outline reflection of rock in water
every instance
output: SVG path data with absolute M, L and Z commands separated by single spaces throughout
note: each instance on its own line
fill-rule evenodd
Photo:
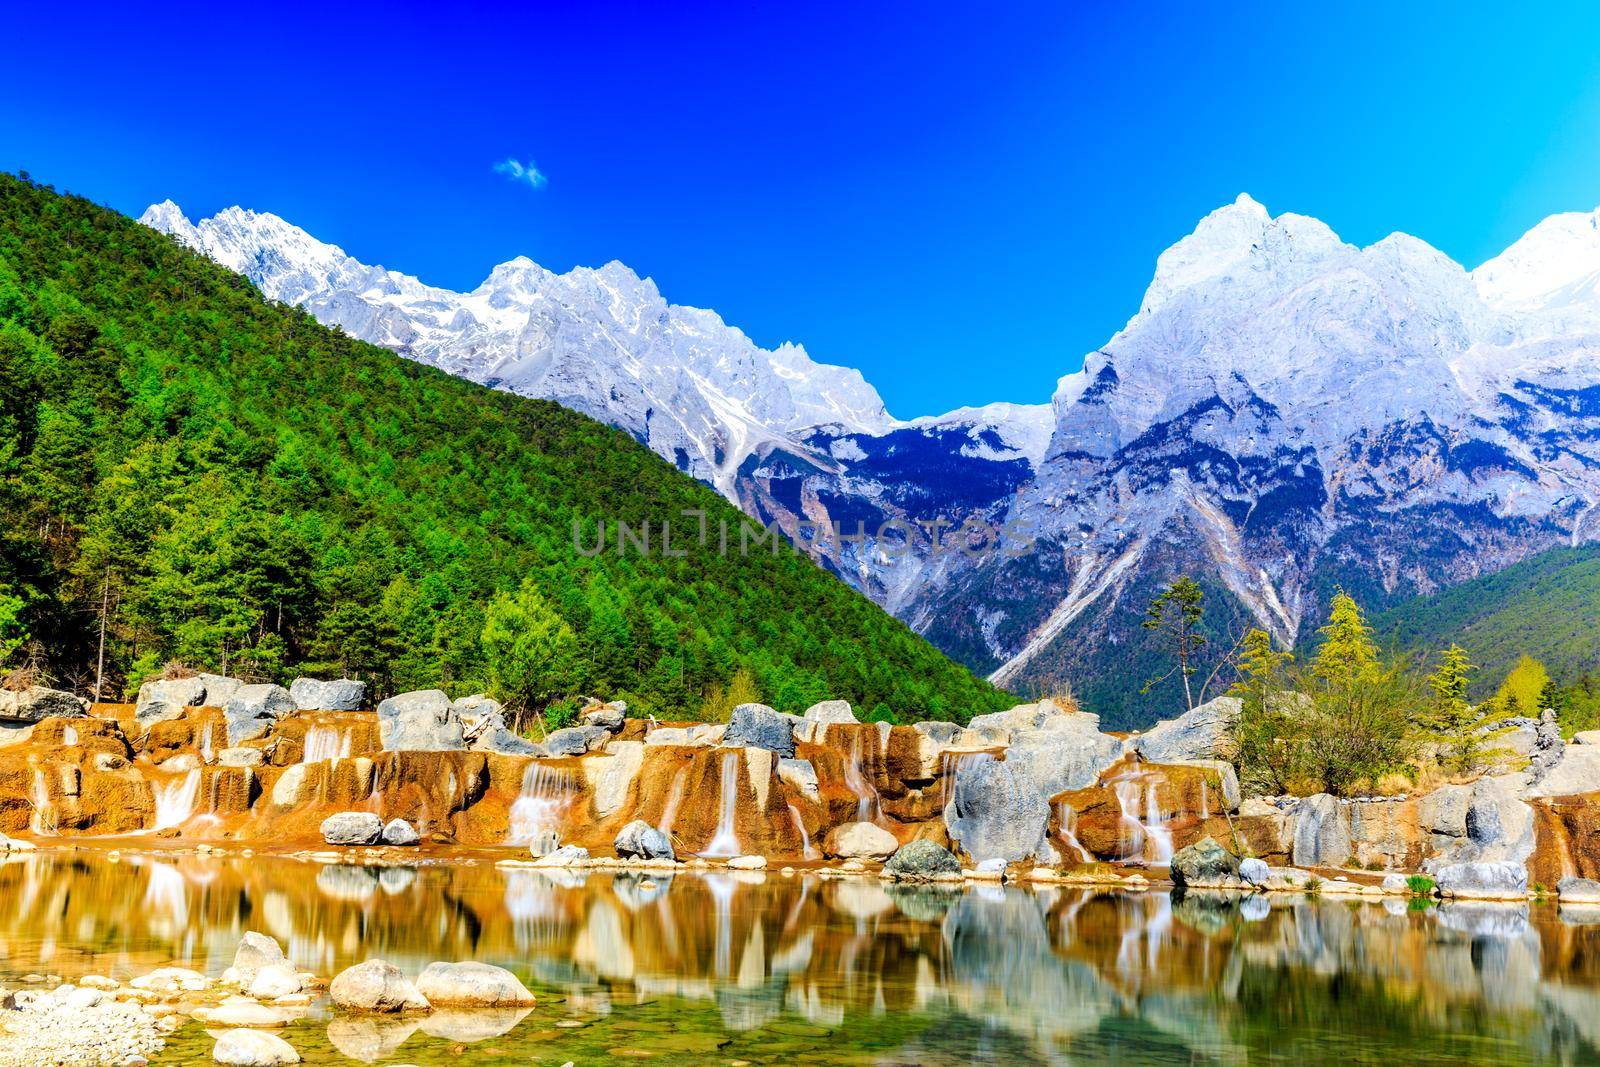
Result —
M 316 878 L 317 887 L 325 895 L 337 900 L 359 902 L 370 898 L 377 892 L 379 884 L 378 876 L 369 868 L 340 864 L 329 864 L 321 867 Z
M 952 1002 L 971 1015 L 1002 1020 L 1015 1031 L 1050 1040 L 1093 1029 L 1104 1015 L 1122 1010 L 1121 998 L 1088 966 L 1063 961 L 1052 954 L 1042 908 L 1032 895 L 1013 891 L 993 900 L 967 892 L 945 916 L 941 927 L 945 951 L 940 978 Z
M 824 892 L 830 907 L 841 914 L 857 920 L 871 919 L 895 910 L 895 901 L 885 889 L 875 881 L 856 879 L 846 879 L 833 882 L 830 894 Z
M 367 1063 L 374 1063 L 391 1056 L 420 1027 L 416 1019 L 339 1016 L 329 1022 L 327 1032 L 328 1040 L 341 1055 Z
M 668 872 L 645 874 L 626 872 L 615 875 L 612 880 L 612 891 L 620 902 L 631 911 L 635 911 L 666 896 L 671 889 L 673 876 Z
M 532 1008 L 478 1008 L 469 1010 L 459 1009 L 438 1009 L 421 1021 L 421 1030 L 429 1036 L 449 1041 L 471 1043 L 501 1036 L 510 1032 L 531 1012 Z
M 916 921 L 934 923 L 941 922 L 946 913 L 960 900 L 963 894 L 959 888 L 954 887 L 890 884 L 886 891 L 900 912 L 908 918 Z
M 387 895 L 394 896 L 401 895 L 410 889 L 417 879 L 417 872 L 413 867 L 382 867 L 378 874 L 378 881 L 381 888 Z
M 1172 894 L 1172 915 L 1175 920 L 1208 937 L 1215 937 L 1228 933 L 1239 918 L 1240 895 L 1235 894 L 1189 890 L 1185 891 L 1175 890 Z
M 1263 894 L 1252 894 L 1244 899 L 1240 904 L 1239 910 L 1241 917 L 1250 922 L 1259 922 L 1264 921 L 1270 916 L 1272 908 L 1269 898 Z M 1403 911 L 1404 903 L 1400 901 L 1391 901 L 1401 905 Z

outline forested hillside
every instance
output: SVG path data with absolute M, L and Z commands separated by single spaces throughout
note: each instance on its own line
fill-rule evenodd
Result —
M 1429 596 L 1406 601 L 1373 618 L 1374 629 L 1381 640 L 1402 649 L 1437 648 L 1455 642 L 1466 648 L 1479 667 L 1477 696 L 1487 696 L 1524 654 L 1539 659 L 1559 682 L 1600 672 L 1600 546 L 1551 550 L 1498 572 Z
M 439 685 L 457 691 L 498 688 L 533 704 L 578 693 L 617 697 L 658 715 L 693 714 L 732 683 L 790 711 L 829 696 L 906 719 L 963 716 L 1007 701 L 879 609 L 788 549 L 738 551 L 739 511 L 623 434 L 560 407 L 478 387 L 324 328 L 299 310 L 265 301 L 249 281 L 112 211 L 8 175 L 0 179 L 0 652 L 87 693 L 102 673 L 108 698 L 169 661 L 267 678 L 304 670 L 368 677 L 380 692 Z M 575 547 L 573 522 L 592 549 L 598 522 L 673 523 L 673 556 L 615 549 L 588 556 Z M 700 543 L 697 519 L 682 512 L 703 511 L 711 536 Z M 733 531 L 729 552 L 719 551 L 719 523 Z

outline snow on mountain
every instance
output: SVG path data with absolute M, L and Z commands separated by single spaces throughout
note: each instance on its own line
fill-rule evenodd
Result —
M 1499 567 L 1550 544 L 1600 537 L 1593 515 L 1600 496 L 1600 350 L 1594 329 L 1600 252 L 1595 215 L 1556 216 L 1472 274 L 1419 239 L 1397 233 L 1364 249 L 1344 243 L 1318 220 L 1290 214 L 1273 217 L 1257 201 L 1242 197 L 1203 219 L 1194 232 L 1161 255 L 1138 314 L 1077 372 L 1062 378 L 1054 398 L 1055 429 L 1044 460 L 1012 506 L 1041 532 L 1040 548 L 1031 560 L 971 570 L 921 607 L 931 637 L 950 648 L 986 644 L 997 682 L 1014 684 L 1052 672 L 1051 662 L 1074 661 L 1071 635 L 1127 641 L 1127 619 L 1161 573 L 1190 570 L 1220 585 L 1251 619 L 1290 645 L 1317 619 L 1329 581 L 1365 588 L 1377 599 L 1425 591 Z
M 1600 212 L 1556 215 L 1471 273 L 1421 240 L 1400 233 L 1358 248 L 1312 217 L 1278 214 L 1245 195 L 1213 212 L 1160 257 L 1137 314 L 1058 386 L 1050 405 L 992 404 L 909 421 L 894 420 L 858 371 L 816 363 L 793 344 L 765 351 L 711 312 L 667 304 L 652 283 L 617 263 L 555 275 L 522 257 L 500 266 L 474 291 L 460 294 L 360 262 L 275 217 L 234 208 L 193 224 L 171 203 L 152 206 L 143 219 L 249 276 L 270 296 L 301 304 L 323 321 L 475 381 L 564 403 L 621 427 L 791 537 L 954 656 L 1023 689 L 1068 678 L 1116 723 L 1147 719 L 1133 687 L 1148 666 L 1137 623 L 1149 594 L 1175 572 L 1199 575 L 1238 617 L 1291 645 L 1318 623 L 1330 588 L 1351 587 L 1373 606 L 1496 570 L 1551 545 L 1600 539 Z M 951 551 L 947 532 L 972 524 L 1026 532 L 1003 552 Z
M 555 275 L 522 256 L 499 265 L 472 292 L 458 293 L 382 267 L 368 266 L 271 214 L 233 207 L 193 224 L 169 201 L 147 209 L 140 221 L 174 236 L 255 281 L 267 296 L 303 306 L 321 321 L 451 373 L 520 394 L 556 400 L 630 432 L 681 468 L 736 499 L 734 474 L 747 456 L 764 444 L 789 442 L 793 432 L 827 423 L 858 432 L 877 432 L 895 426 L 876 391 L 854 369 L 816 363 L 796 344 L 765 350 L 710 311 L 666 303 L 654 284 L 617 262 Z

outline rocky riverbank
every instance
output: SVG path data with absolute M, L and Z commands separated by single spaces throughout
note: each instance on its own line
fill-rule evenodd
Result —
M 755 704 L 740 705 L 726 724 L 664 723 L 629 717 L 621 704 L 592 704 L 577 724 L 535 740 L 513 734 L 499 705 L 483 696 L 452 700 L 439 690 L 400 694 L 364 711 L 361 682 L 300 679 L 287 688 L 198 674 L 147 683 L 135 705 L 93 705 L 51 689 L 8 694 L 0 740 L 0 833 L 39 841 L 110 834 L 144 834 L 214 847 L 312 851 L 507 850 L 502 861 L 552 868 L 693 863 L 744 869 L 855 863 L 874 873 L 910 844 L 925 842 L 954 857 L 957 878 L 1165 880 L 1177 852 L 1208 838 L 1237 860 L 1258 860 L 1280 887 L 1343 878 L 1381 885 L 1387 876 L 1427 875 L 1442 887 L 1495 886 L 1482 893 L 1557 893 L 1564 880 L 1600 878 L 1600 737 L 1564 745 L 1545 721 L 1523 720 L 1510 740 L 1512 755 L 1500 773 L 1414 795 L 1353 798 L 1243 797 L 1226 749 L 1237 702 L 1223 698 L 1133 737 L 1104 733 L 1095 716 L 1045 701 L 955 723 L 862 724 L 844 701 L 826 701 L 794 716 Z

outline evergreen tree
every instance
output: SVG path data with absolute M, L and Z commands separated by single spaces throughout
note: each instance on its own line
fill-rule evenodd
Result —
M 1329 623 L 1317 631 L 1323 640 L 1316 655 L 1313 674 L 1329 688 L 1340 687 L 1374 679 L 1379 672 L 1377 647 L 1372 637 L 1372 632 L 1359 606 L 1353 598 L 1341 591 L 1332 600 Z
M 1468 701 L 1471 674 L 1475 668 L 1462 648 L 1452 643 L 1441 655 L 1439 665 L 1427 682 L 1433 696 L 1420 724 L 1426 737 L 1437 745 L 1441 764 L 1459 774 L 1471 773 L 1487 761 L 1502 754 L 1502 750 L 1490 747 L 1490 743 L 1508 731 L 1500 725 L 1510 716 L 1510 706 L 1493 699 L 1474 708 Z
M 1234 759 L 1242 779 L 1279 793 L 1286 792 L 1293 770 L 1296 740 L 1291 713 L 1296 703 L 1295 698 L 1286 692 L 1285 670 L 1293 661 L 1293 653 L 1274 650 L 1269 632 L 1253 627 L 1242 640 L 1237 678 L 1230 692 L 1241 700 L 1241 710 L 1233 730 Z
M 1191 679 L 1198 671 L 1196 656 L 1207 640 L 1197 629 L 1203 617 L 1203 590 L 1191 577 L 1179 576 L 1151 601 L 1142 624 L 1169 650 L 1175 661 L 1173 670 L 1144 684 L 1146 692 L 1175 673 L 1180 677 L 1184 693 L 1186 709 L 1191 710 L 1196 706 Z
M 1537 715 L 1546 705 L 1540 701 L 1551 682 L 1550 676 L 1544 664 L 1530 655 L 1523 654 L 1497 690 L 1496 696 L 1512 715 Z
M 515 593 L 496 594 L 485 613 L 481 639 L 495 694 L 517 712 L 519 730 L 523 711 L 538 707 L 563 691 L 570 681 L 577 640 L 571 628 L 539 592 L 532 580 L 525 579 Z

